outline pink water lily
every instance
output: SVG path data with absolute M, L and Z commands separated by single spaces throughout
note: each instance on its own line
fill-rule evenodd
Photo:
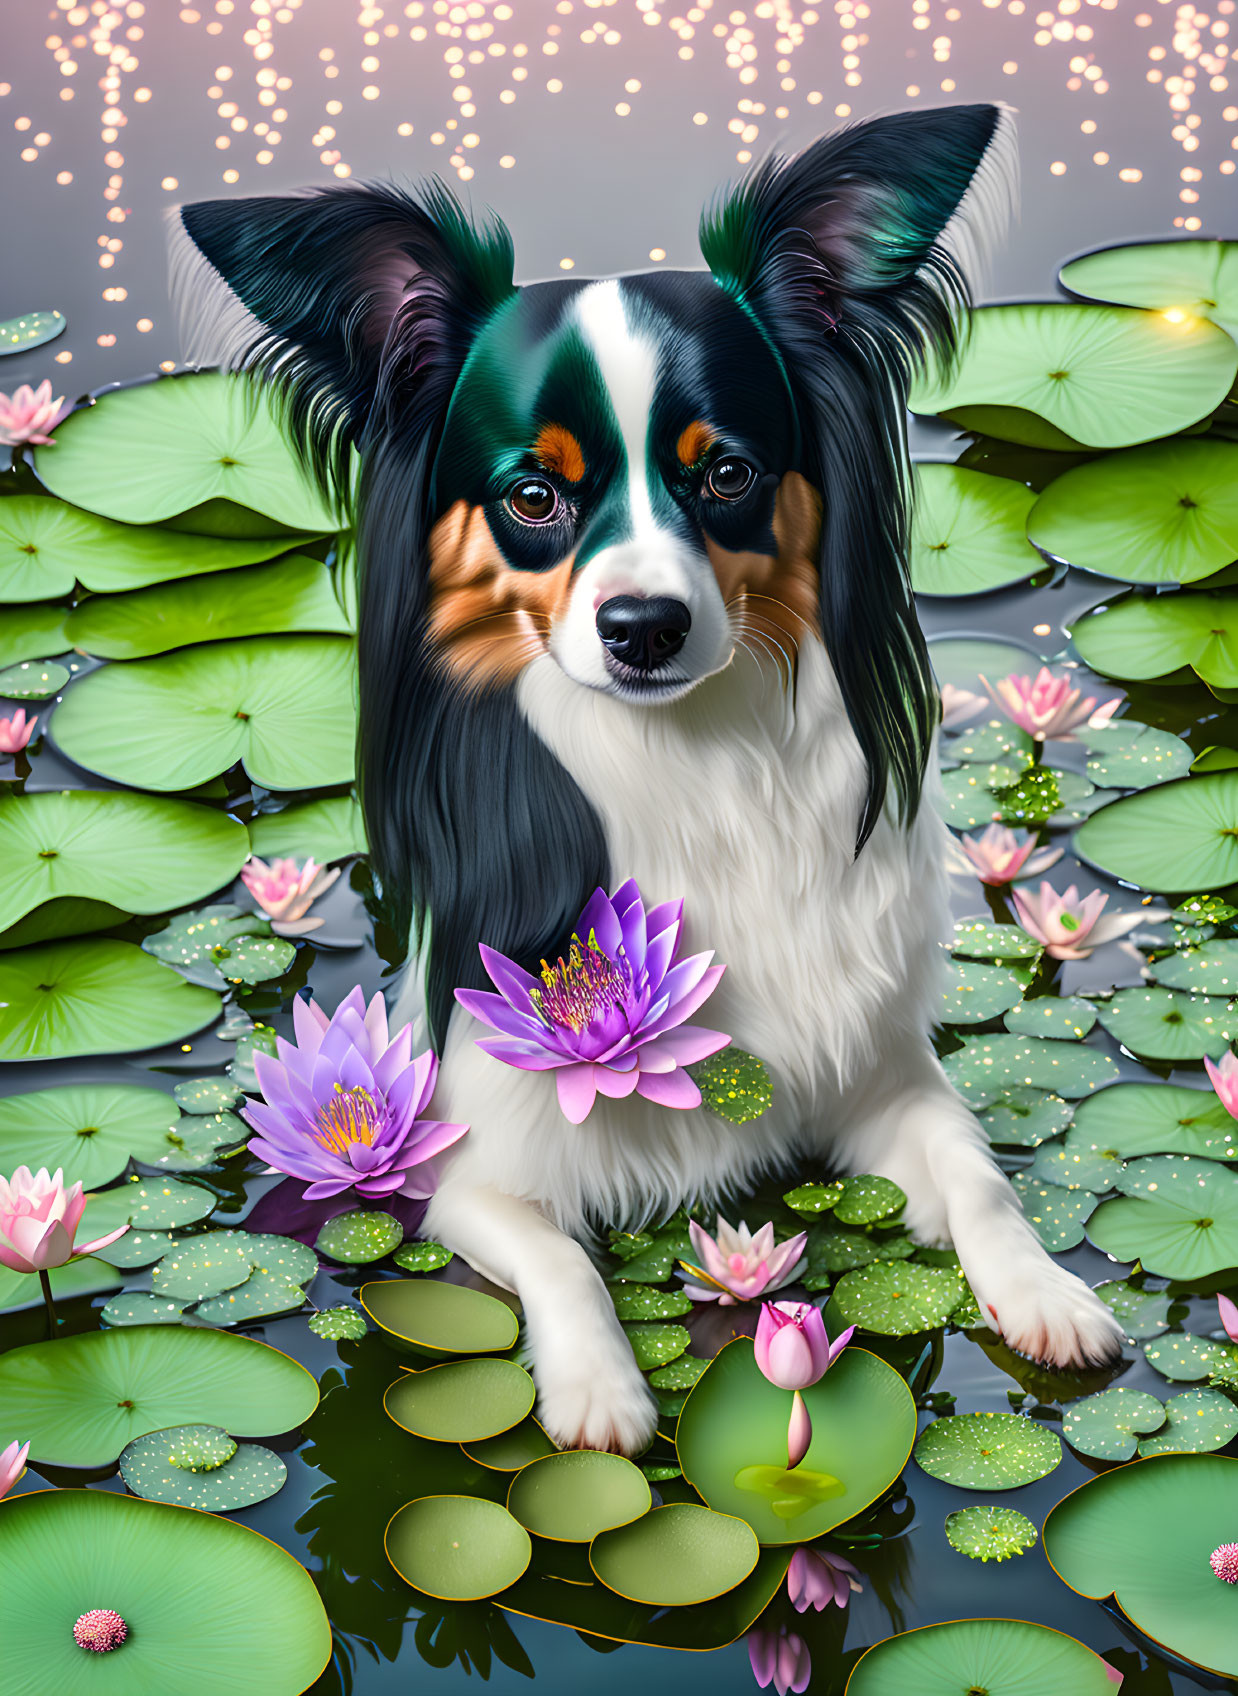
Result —
M 747 1638 L 751 1669 L 758 1686 L 765 1689 L 772 1684 L 778 1696 L 787 1696 L 790 1691 L 798 1696 L 808 1688 L 812 1673 L 810 1650 L 798 1634 L 780 1626 L 776 1632 L 759 1629 L 749 1631 Z
M 11 396 L 0 392 L 0 444 L 14 446 L 25 444 L 48 445 L 52 442 L 51 432 L 73 408 L 63 396 L 53 399 L 51 381 L 46 379 L 35 389 L 23 384 Z
M 118 1239 L 130 1228 L 127 1224 L 86 1244 L 76 1245 L 74 1239 L 86 1205 L 82 1183 L 75 1183 L 68 1191 L 65 1187 L 61 1168 L 52 1175 L 44 1168 L 33 1174 L 23 1165 L 8 1179 L 0 1178 L 0 1264 L 20 1274 L 44 1273 L 79 1256 L 90 1254 Z
M 728 1046 L 729 1035 L 684 1023 L 714 990 L 725 969 L 712 963 L 712 952 L 677 958 L 683 901 L 666 902 L 647 909 L 635 880 L 628 880 L 609 896 L 599 887 L 591 896 L 575 926 L 569 947 L 553 966 L 543 961 L 540 976 L 534 977 L 515 962 L 482 944 L 481 959 L 499 994 L 460 988 L 454 994 L 463 1008 L 499 1034 L 477 1041 L 481 1050 L 520 1070 L 555 1071 L 559 1106 L 571 1124 L 583 1123 L 599 1094 L 619 1100 L 635 1093 L 660 1105 L 683 1110 L 700 1106 L 702 1093 L 684 1068 Z
M 772 1222 L 766 1223 L 754 1235 L 744 1222 L 733 1228 L 719 1216 L 716 1222 L 717 1237 L 712 1239 L 696 1221 L 689 1221 L 689 1234 L 697 1256 L 697 1264 L 681 1261 L 687 1275 L 705 1280 L 703 1285 L 685 1281 L 684 1292 L 695 1301 L 717 1301 L 721 1307 L 753 1300 L 794 1280 L 800 1270 L 808 1233 L 800 1233 L 776 1247 Z
M 1050 847 L 1036 851 L 1038 833 L 1017 831 L 994 822 L 979 836 L 961 835 L 959 847 L 983 883 L 997 887 L 1010 883 L 1017 878 L 1036 875 L 1047 870 L 1062 857 L 1063 849 Z
M 979 716 L 988 709 L 989 702 L 985 696 L 947 683 L 942 685 L 940 689 L 942 708 L 941 728 L 951 731 L 974 723 Z
M 1073 883 L 1061 895 L 1047 882 L 1042 882 L 1037 893 L 1013 888 L 1011 895 L 1020 925 L 1035 940 L 1044 944 L 1047 955 L 1062 960 L 1086 959 L 1096 947 L 1124 936 L 1141 925 L 1164 922 L 1167 915 L 1161 910 L 1101 915 L 1109 900 L 1107 893 L 1094 889 L 1084 898 Z
M 803 1614 L 810 1606 L 819 1612 L 832 1603 L 843 1609 L 848 1605 L 851 1593 L 862 1593 L 857 1567 L 839 1555 L 816 1548 L 804 1546 L 797 1549 L 790 1562 L 787 1577 L 788 1594 L 797 1611 Z
M 1229 1339 L 1238 1345 L 1238 1306 L 1234 1301 L 1222 1294 L 1217 1296 L 1220 1319 L 1223 1327 Z
M 1221 1103 L 1232 1116 L 1238 1118 L 1238 1058 L 1232 1050 L 1227 1050 L 1218 1063 L 1214 1063 L 1210 1058 L 1205 1057 L 1205 1067 L 1216 1094 Z
M 1122 696 L 1116 697 L 1098 706 L 1097 697 L 1083 696 L 1080 688 L 1071 686 L 1069 678 L 1057 675 L 1043 665 L 1034 680 L 1027 676 L 1010 675 L 993 685 L 982 674 L 980 679 L 992 700 L 1010 721 L 1037 740 L 1071 740 L 1073 732 L 1085 724 L 1094 729 L 1104 728 L 1121 702 Z
M 304 917 L 312 903 L 328 890 L 341 875 L 338 868 L 329 871 L 319 866 L 312 857 L 301 865 L 293 858 L 277 859 L 269 864 L 256 856 L 252 856 L 240 873 L 241 878 L 258 907 L 271 922 L 272 931 L 283 936 L 303 935 L 320 927 L 324 922 L 320 917 L 308 918 Z
M 11 717 L 0 717 L 0 752 L 11 755 L 20 752 L 29 744 L 38 721 L 38 715 L 27 718 L 24 709 L 18 708 Z
M 4 1497 L 20 1479 L 24 1470 L 29 1448 L 29 1441 L 20 1446 L 15 1440 L 0 1452 L 0 1498 Z

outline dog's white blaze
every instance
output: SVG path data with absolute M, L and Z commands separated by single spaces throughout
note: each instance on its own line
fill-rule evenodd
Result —
M 649 487 L 648 428 L 657 381 L 658 349 L 653 339 L 632 329 L 625 310 L 618 280 L 591 283 L 578 297 L 576 313 L 581 332 L 596 361 L 611 402 L 626 454 L 629 509 L 634 538 L 641 539 L 658 531 Z

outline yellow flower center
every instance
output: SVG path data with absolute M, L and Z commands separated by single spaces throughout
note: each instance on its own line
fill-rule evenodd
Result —
M 346 1090 L 337 1082 L 331 1099 L 320 1107 L 317 1114 L 317 1139 L 325 1149 L 345 1157 L 349 1147 L 358 1142 L 371 1146 L 381 1126 L 380 1114 L 372 1098 L 364 1088 L 359 1086 Z

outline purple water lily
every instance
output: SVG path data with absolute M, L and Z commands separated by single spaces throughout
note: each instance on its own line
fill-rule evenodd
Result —
M 433 1095 L 439 1062 L 431 1051 L 411 1058 L 411 1024 L 389 1039 L 384 999 L 377 993 L 367 1007 L 359 986 L 344 999 L 330 1018 L 315 1003 L 298 998 L 293 1005 L 295 1044 L 277 1037 L 277 1058 L 255 1053 L 255 1070 L 264 1101 L 249 1103 L 243 1114 L 258 1134 L 248 1146 L 274 1168 L 308 1183 L 303 1199 L 312 1201 L 353 1189 L 366 1198 L 383 1198 L 395 1193 L 422 1198 L 432 1195 L 437 1179 L 431 1160 L 465 1133 L 467 1126 L 418 1117 Z
M 685 1110 L 700 1105 L 702 1094 L 683 1068 L 727 1047 L 730 1036 L 683 1023 L 711 994 L 726 967 L 712 964 L 712 951 L 675 960 L 683 903 L 677 900 L 646 909 L 635 880 L 627 880 L 611 897 L 598 887 L 579 918 L 567 955 L 535 977 L 507 958 L 482 944 L 481 958 L 499 994 L 457 988 L 459 1004 L 500 1035 L 478 1040 L 483 1051 L 521 1070 L 555 1070 L 560 1107 L 571 1123 L 579 1124 L 589 1115 L 598 1093 L 617 1100 L 635 1093 L 662 1105 Z

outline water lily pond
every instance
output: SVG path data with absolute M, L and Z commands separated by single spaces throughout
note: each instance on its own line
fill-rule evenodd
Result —
M 497 1690 L 756 1689 L 899 1696 L 1189 1696 L 1238 1679 L 1238 1455 L 1238 1310 L 1238 1202 L 1238 770 L 1238 300 L 1238 245 L 1187 241 L 1127 247 L 1070 264 L 1057 301 L 982 309 L 959 369 L 918 386 L 913 578 L 944 701 L 940 803 L 955 835 L 956 928 L 943 968 L 939 1049 L 1047 1247 L 1100 1292 L 1128 1339 L 1114 1368 L 1059 1372 L 1016 1355 L 987 1323 L 950 1251 L 916 1245 L 901 1223 L 905 1196 L 884 1178 L 789 1170 L 707 1217 L 605 1222 L 598 1260 L 662 1416 L 652 1447 L 636 1458 L 557 1449 L 540 1424 L 517 1304 L 417 1232 L 423 1207 L 377 1167 L 358 1192 L 269 1173 L 252 1137 L 299 995 L 325 1010 L 380 989 L 400 950 L 374 897 L 353 781 L 355 572 L 347 523 L 304 478 L 261 394 L 220 373 L 185 373 L 102 391 L 0 471 L 0 1179 L 0 1622 L 4 1696 L 392 1692 L 484 1681 Z M 851 1341 L 803 1387 L 799 1449 L 787 1452 L 792 1400 L 758 1320 L 761 1294 L 812 1305 L 812 1325 Z M 754 1058 L 725 1050 L 691 1068 L 710 1108 L 742 1124 L 779 1086 Z M 62 1170 L 63 1251 L 41 1283 L 34 1243 L 38 1169 Z

